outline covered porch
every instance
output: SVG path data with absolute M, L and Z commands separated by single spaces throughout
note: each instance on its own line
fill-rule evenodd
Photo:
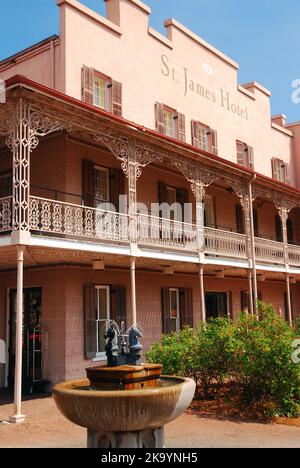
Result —
M 51 270 L 60 273 L 61 283 L 67 288 L 58 297 L 57 308 L 63 307 L 63 323 L 56 319 L 63 353 L 69 360 L 63 362 L 65 371 L 57 375 L 63 380 L 85 364 L 84 353 L 80 358 L 71 352 L 78 347 L 74 337 L 81 327 L 67 329 L 69 287 L 66 283 L 64 271 L 70 269 L 90 278 L 90 283 L 101 287 L 116 286 L 120 275 L 129 292 L 126 296 L 128 322 L 136 324 L 145 314 L 145 330 L 156 330 L 154 335 L 146 337 L 146 347 L 164 331 L 160 299 L 162 287 L 168 288 L 176 306 L 177 296 L 170 291 L 190 290 L 189 282 L 192 277 L 194 294 L 185 293 L 191 305 L 187 312 L 188 325 L 208 318 L 206 292 L 212 293 L 209 298 L 211 304 L 216 303 L 222 314 L 232 315 L 243 306 L 238 298 L 244 290 L 244 305 L 251 313 L 255 313 L 256 301 L 259 297 L 258 279 L 279 281 L 286 294 L 286 316 L 291 323 L 293 318 L 291 289 L 296 289 L 300 263 L 300 247 L 288 244 L 288 214 L 300 206 L 296 191 L 271 180 L 257 176 L 250 171 L 220 158 L 113 116 L 17 76 L 8 83 L 7 103 L 0 108 L 0 133 L 3 137 L 3 152 L 12 168 L 12 193 L 0 199 L 0 254 L 3 279 L 16 270 L 18 277 L 5 288 L 16 290 L 15 373 L 15 422 L 25 420 L 21 412 L 23 316 L 23 295 L 28 273 Z M 102 208 L 89 203 L 81 193 L 68 189 L 69 173 L 63 157 L 69 149 L 66 139 L 71 139 L 83 145 L 91 145 L 111 159 L 125 175 L 124 193 L 128 197 L 122 209 Z M 138 208 L 139 193 L 150 170 L 170 172 L 170 177 L 180 177 L 193 197 L 190 222 L 180 221 L 173 217 L 156 216 Z M 240 204 L 243 221 L 243 232 L 236 232 L 232 229 L 219 229 L 217 224 L 206 223 L 203 208 L 206 195 L 216 184 L 221 192 L 235 197 Z M 253 210 L 253 200 L 266 200 L 275 204 L 281 223 L 282 242 L 256 237 Z M 43 168 L 44 183 L 38 185 L 31 180 L 40 160 L 32 164 L 39 145 L 53 146 L 56 137 L 60 154 L 63 178 L 57 187 L 46 180 L 53 178 L 57 181 L 57 174 L 51 166 Z M 236 276 L 242 283 L 232 299 L 226 281 L 235 281 Z M 155 291 L 144 289 L 149 274 L 155 278 Z M 180 326 L 179 305 L 174 308 L 174 318 Z M 76 295 L 74 284 L 70 277 L 71 302 Z M 221 286 L 213 284 L 207 292 L 207 280 L 221 281 Z M 142 297 L 148 298 L 147 308 L 138 304 Z M 72 165 L 75 160 L 71 153 L 67 163 Z M 107 284 L 107 271 L 111 271 L 111 282 Z M 82 302 L 83 284 L 78 283 Z M 71 184 L 76 187 L 79 179 L 75 177 Z M 67 351 L 68 336 L 72 345 Z M 156 316 L 152 311 L 155 305 Z

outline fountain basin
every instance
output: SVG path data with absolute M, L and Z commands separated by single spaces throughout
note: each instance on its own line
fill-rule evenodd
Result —
M 158 387 L 151 387 L 143 389 L 116 391 L 90 390 L 90 380 L 82 380 L 63 383 L 56 386 L 53 391 L 56 404 L 61 413 L 70 421 L 93 432 L 101 433 L 110 432 L 130 432 L 141 431 L 147 428 L 152 429 L 161 428 L 181 415 L 188 407 L 192 401 L 195 391 L 195 381 L 186 378 L 162 376 Z

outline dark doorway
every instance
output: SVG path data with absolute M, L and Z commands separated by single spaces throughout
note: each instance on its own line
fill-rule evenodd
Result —
M 205 293 L 206 309 L 206 313 L 207 319 L 221 317 L 227 317 L 228 315 L 228 308 L 227 293 L 221 292 L 207 292 L 209 293 Z
M 42 303 L 42 288 L 23 289 L 23 363 L 22 376 L 23 390 L 27 392 L 32 390 L 34 382 L 42 380 L 42 336 L 40 324 Z M 15 363 L 16 329 L 16 290 L 11 290 L 9 296 L 9 349 L 8 347 L 9 357 L 8 386 L 12 387 L 14 383 Z

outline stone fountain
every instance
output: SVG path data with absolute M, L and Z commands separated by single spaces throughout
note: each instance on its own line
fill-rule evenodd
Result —
M 88 379 L 59 384 L 54 389 L 54 396 L 57 407 L 66 418 L 79 426 L 87 428 L 88 436 L 88 448 L 164 448 L 164 426 L 182 414 L 189 406 L 193 398 L 195 390 L 195 382 L 190 379 L 175 377 L 161 376 L 162 366 L 158 364 L 141 364 L 141 354 L 143 348 L 138 339 L 143 336 L 138 326 L 132 326 L 126 334 L 123 323 L 120 328 L 115 322 L 110 322 L 106 335 L 107 342 L 106 346 L 107 366 L 95 367 L 86 369 Z

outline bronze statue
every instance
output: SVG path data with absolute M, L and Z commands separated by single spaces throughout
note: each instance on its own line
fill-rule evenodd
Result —
M 143 337 L 142 331 L 135 325 L 131 326 L 125 334 L 125 323 L 121 322 L 121 327 L 120 329 L 115 321 L 111 321 L 104 337 L 107 341 L 105 348 L 109 368 L 128 364 L 127 365 L 139 366 L 141 363 L 141 356 L 143 347 L 138 339 Z M 129 344 L 127 341 L 128 338 Z
M 118 341 L 119 329 L 117 324 L 113 321 L 111 321 L 109 326 L 104 337 L 107 341 L 105 348 L 106 354 L 107 356 L 108 366 L 113 367 L 117 366 L 118 353 L 119 349 L 118 345 Z

